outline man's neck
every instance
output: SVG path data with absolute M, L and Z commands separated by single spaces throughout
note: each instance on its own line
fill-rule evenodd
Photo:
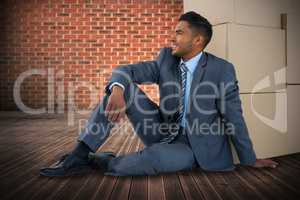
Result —
M 181 59 L 185 62 L 191 59 L 196 56 L 200 53 L 202 52 L 202 50 L 198 50 L 194 52 L 190 52 L 190 53 L 186 55 L 181 57 Z

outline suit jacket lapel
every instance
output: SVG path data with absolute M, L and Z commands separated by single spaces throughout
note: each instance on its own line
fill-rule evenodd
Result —
M 174 61 L 173 65 L 173 69 L 175 70 L 173 70 L 176 83 L 180 83 L 180 74 L 181 76 L 179 66 L 180 62 L 180 58 L 178 58 Z

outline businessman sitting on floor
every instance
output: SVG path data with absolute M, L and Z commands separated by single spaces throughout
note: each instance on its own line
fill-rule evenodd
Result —
M 233 159 L 229 141 L 231 140 L 237 152 L 241 164 L 256 167 L 270 167 L 274 168 L 279 164 L 269 159 L 257 159 L 247 129 L 242 112 L 238 83 L 233 65 L 224 60 L 204 51 L 212 36 L 212 26 L 205 18 L 194 12 L 188 12 L 180 16 L 175 32 L 174 42 L 171 48 L 162 48 L 156 60 L 120 66 L 113 71 L 110 81 L 106 87 L 104 96 L 100 103 L 94 109 L 85 128 L 80 134 L 77 145 L 70 153 L 65 155 L 54 165 L 40 170 L 40 174 L 46 176 L 64 176 L 84 173 L 94 166 L 102 168 L 107 175 L 123 176 L 128 175 L 152 175 L 160 173 L 191 169 L 195 167 L 210 171 L 227 171 L 234 170 Z M 115 156 L 111 151 L 94 154 L 107 138 L 112 127 L 123 118 L 126 114 L 136 133 L 145 145 L 143 150 L 125 155 Z M 150 100 L 146 94 L 136 85 L 154 83 L 159 85 L 160 101 L 159 106 Z

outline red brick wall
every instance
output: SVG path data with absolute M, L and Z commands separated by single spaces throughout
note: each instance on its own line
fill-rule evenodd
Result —
M 137 0 L 133 1 L 125 0 L 28 0 L 5 1 L 1 0 L 0 29 L 0 110 L 17 110 L 18 108 L 14 101 L 13 92 L 14 85 L 22 73 L 32 69 L 40 69 L 45 75 L 36 74 L 26 77 L 20 86 L 21 98 L 25 105 L 34 108 L 48 107 L 48 103 L 56 109 L 58 105 L 57 101 L 63 102 L 65 111 L 68 105 L 74 101 L 77 108 L 87 108 L 92 99 L 90 90 L 79 85 L 84 83 L 91 84 L 96 89 L 92 91 L 98 100 L 103 95 L 104 87 L 109 79 L 112 69 L 121 64 L 126 64 L 155 58 L 159 49 L 164 46 L 168 46 L 179 16 L 182 14 L 183 4 L 181 0 L 171 0 L 149 1 Z M 142 87 L 155 101 L 158 97 L 157 88 L 153 86 Z M 53 92 L 53 98 L 48 99 L 48 92 Z M 75 95 L 69 94 L 76 85 Z M 57 74 L 64 72 L 61 77 Z

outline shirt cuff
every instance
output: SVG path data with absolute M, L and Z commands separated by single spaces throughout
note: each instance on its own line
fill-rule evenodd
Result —
M 124 85 L 120 84 L 122 83 L 117 82 L 113 82 L 109 87 L 110 92 L 111 91 L 113 86 L 115 85 L 119 86 L 124 90 L 125 89 Z

